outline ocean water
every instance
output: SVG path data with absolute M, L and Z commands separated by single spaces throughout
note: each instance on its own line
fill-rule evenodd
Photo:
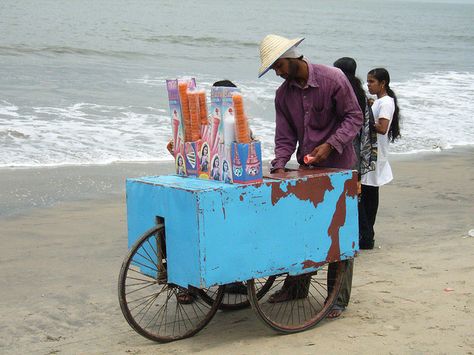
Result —
M 275 33 L 290 37 L 306 37 L 299 50 L 314 63 L 330 64 L 340 56 L 352 56 L 358 61 L 358 75 L 364 81 L 368 69 L 384 66 L 391 72 L 392 87 L 398 96 L 402 117 L 402 138 L 390 148 L 395 153 L 412 154 L 474 144 L 474 25 L 474 1 L 454 2 L 348 0 L 344 1 L 303 0 L 296 5 L 287 1 L 259 2 L 253 1 L 225 2 L 212 1 L 104 0 L 99 1 L 83 0 L 2 0 L 0 6 L 0 167 L 44 166 L 102 164 L 124 161 L 155 161 L 172 159 L 164 148 L 171 135 L 165 79 L 194 75 L 199 86 L 208 90 L 215 80 L 230 79 L 242 89 L 252 129 L 262 141 L 264 158 L 271 158 L 273 153 L 274 111 L 273 104 L 274 94 L 281 82 L 271 71 L 259 80 L 257 74 L 259 64 L 258 43 L 267 33 Z

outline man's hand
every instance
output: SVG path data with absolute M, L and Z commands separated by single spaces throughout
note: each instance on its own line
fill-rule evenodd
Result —
M 327 158 L 333 149 L 333 147 L 328 143 L 323 143 L 315 148 L 311 153 L 305 156 L 304 161 L 307 165 L 320 163 L 321 162 L 327 159 Z
M 166 147 L 170 154 L 173 155 L 174 155 L 174 145 L 173 140 L 170 140 Z

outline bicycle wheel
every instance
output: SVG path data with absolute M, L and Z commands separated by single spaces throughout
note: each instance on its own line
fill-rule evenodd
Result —
M 286 274 L 276 276 L 272 286 L 265 297 L 258 298 L 256 285 L 258 281 L 254 279 L 248 281 L 248 293 L 250 302 L 258 316 L 268 327 L 283 333 L 293 333 L 303 331 L 314 326 L 322 320 L 331 309 L 337 298 L 346 269 L 346 262 L 339 262 L 325 265 L 316 272 L 290 277 Z
M 198 289 L 191 287 L 184 289 L 167 281 L 166 254 L 164 226 L 160 224 L 146 232 L 133 246 L 124 261 L 121 268 L 118 285 L 119 302 L 123 315 L 131 327 L 140 334 L 149 339 L 160 342 L 168 342 L 189 337 L 195 334 L 207 325 L 216 312 L 221 301 L 223 293 L 223 287 L 215 287 L 209 291 L 214 301 L 210 304 L 203 301 Z M 182 297 L 183 291 L 191 302 L 183 303 Z
M 222 300 L 218 309 L 226 311 L 243 309 L 251 305 L 250 304 L 247 294 L 247 282 L 239 282 L 223 286 L 224 290 Z M 266 294 L 271 287 L 275 279 L 274 275 L 269 277 L 258 279 L 256 287 L 257 298 L 261 298 Z M 204 301 L 211 305 L 215 301 L 212 290 L 206 289 L 200 289 L 199 292 Z

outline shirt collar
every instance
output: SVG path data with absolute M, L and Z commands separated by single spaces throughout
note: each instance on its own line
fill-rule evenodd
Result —
M 310 86 L 311 87 L 319 87 L 319 86 L 316 79 L 315 67 L 311 65 L 311 64 L 308 59 L 309 58 L 303 57 L 303 60 L 307 63 L 308 67 L 308 80 L 306 86 L 306 87 Z M 297 82 L 293 80 L 289 84 L 296 87 L 301 88 L 301 87 Z

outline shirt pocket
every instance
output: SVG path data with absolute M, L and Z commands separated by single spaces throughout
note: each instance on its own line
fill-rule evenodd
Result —
M 330 109 L 328 109 L 324 107 L 319 107 L 313 106 L 311 109 L 311 115 L 309 125 L 311 128 L 318 129 L 324 129 L 331 125 L 331 120 Z

